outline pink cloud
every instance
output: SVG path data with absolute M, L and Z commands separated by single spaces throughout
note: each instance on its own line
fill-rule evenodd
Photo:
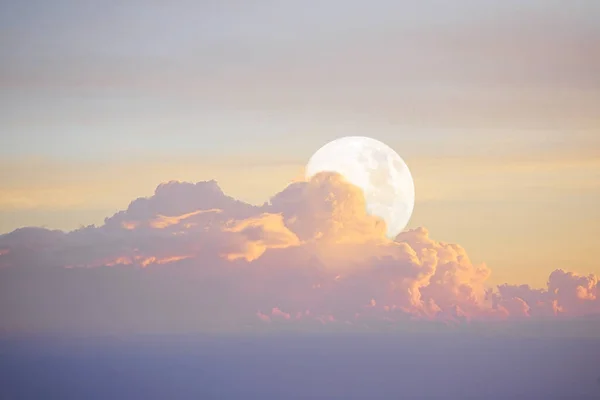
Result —
M 127 209 L 109 217 L 101 227 L 92 226 L 66 233 L 26 227 L 0 237 L 0 327 L 6 330 L 45 331 L 162 331 L 198 331 L 216 329 L 236 329 L 279 320 L 298 327 L 343 326 L 347 329 L 376 329 L 418 321 L 441 321 L 457 323 L 480 320 L 526 320 L 540 318 L 566 318 L 600 314 L 597 277 L 556 270 L 550 275 L 546 289 L 509 285 L 492 287 L 486 282 L 492 271 L 484 264 L 473 264 L 463 246 L 436 241 L 424 227 L 406 231 L 393 240 L 386 239 L 384 222 L 367 214 L 361 191 L 334 174 L 320 174 L 308 182 L 294 182 L 262 207 L 251 206 L 225 195 L 214 181 L 194 184 L 173 182 L 160 185 L 153 196 L 134 200 Z
M 271 314 L 274 317 L 278 317 L 287 320 L 289 320 L 291 317 L 289 313 L 286 313 L 280 310 L 279 308 L 275 307 L 274 309 L 273 307 Z
M 600 313 L 600 302 L 598 298 L 598 278 L 593 275 L 584 276 L 571 272 L 566 272 L 561 269 L 557 269 L 550 274 L 546 289 L 540 290 L 532 289 L 526 285 L 517 286 L 507 285 L 499 286 L 497 296 L 500 300 L 501 307 L 508 301 L 514 302 L 519 301 L 527 305 L 529 315 L 534 316 L 583 316 Z
M 260 313 L 262 312 L 257 312 L 256 314 L 259 320 L 263 321 L 264 322 L 271 322 L 271 318 L 266 314 Z

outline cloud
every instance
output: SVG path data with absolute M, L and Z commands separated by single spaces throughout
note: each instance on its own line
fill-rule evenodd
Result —
M 385 223 L 381 220 L 366 214 L 366 204 L 361 189 L 345 181 L 339 174 L 331 173 L 322 173 L 310 182 L 297 182 L 290 185 L 285 190 L 273 197 L 267 208 L 271 213 L 280 213 L 286 218 L 286 222 L 295 233 L 303 240 L 314 239 L 330 243 L 362 243 L 370 240 L 381 241 L 385 232 Z
M 320 173 L 308 181 L 295 181 L 260 208 L 226 196 L 214 180 L 196 183 L 171 182 L 159 185 L 152 197 L 135 199 L 127 209 L 107 218 L 102 226 L 90 226 L 69 232 L 55 231 L 39 228 L 22 228 L 0 237 L 0 328 L 10 332 L 174 332 L 288 328 L 295 329 L 388 329 L 414 323 L 440 322 L 453 325 L 471 321 L 556 319 L 599 315 L 598 278 L 557 270 L 550 275 L 546 289 L 533 289 L 526 285 L 491 286 L 486 282 L 492 271 L 484 264 L 474 264 L 463 247 L 434 240 L 426 228 L 418 228 L 401 233 L 393 240 L 387 239 L 385 222 L 367 214 L 362 192 L 335 173 Z
M 233 260 L 242 258 L 249 262 L 257 259 L 264 254 L 267 249 L 276 248 L 287 248 L 299 245 L 300 242 L 296 235 L 285 226 L 283 222 L 283 217 L 279 214 L 273 214 L 265 213 L 256 217 L 238 221 L 234 221 L 223 228 L 223 232 L 237 234 L 235 242 L 237 248 L 241 248 L 242 252 L 226 252 L 225 257 L 229 260 Z
M 205 214 L 225 212 L 228 217 L 248 217 L 254 214 L 255 207 L 225 195 L 215 180 L 193 183 L 173 181 L 159 185 L 152 196 L 148 198 L 139 198 L 132 202 L 126 210 L 120 212 L 105 220 L 105 228 L 133 227 L 138 225 L 162 228 L 174 225 L 186 220 L 193 222 L 198 219 L 202 220 Z
M 599 290 L 597 277 L 593 275 L 584 276 L 571 272 L 567 272 L 561 269 L 557 269 L 550 274 L 546 290 L 540 290 L 532 289 L 527 285 L 516 286 L 504 285 L 498 287 L 498 295 L 500 299 L 500 307 L 506 307 L 506 302 L 522 302 L 527 306 L 526 315 L 537 316 L 547 316 L 551 315 L 562 316 L 585 316 L 600 313 L 600 302 L 598 298 Z

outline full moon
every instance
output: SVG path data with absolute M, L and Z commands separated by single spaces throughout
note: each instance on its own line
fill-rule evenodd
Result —
M 365 197 L 368 214 L 382 218 L 386 223 L 387 228 L 386 237 L 395 238 L 407 225 L 414 209 L 415 193 L 413 178 L 407 165 L 395 151 L 383 143 L 372 138 L 356 136 L 338 138 L 326 144 L 317 151 L 310 159 L 306 167 L 306 178 L 308 179 L 320 172 L 335 172 L 340 174 L 350 183 L 362 189 Z

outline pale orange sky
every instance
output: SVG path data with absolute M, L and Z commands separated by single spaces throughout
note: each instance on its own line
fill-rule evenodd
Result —
M 435 157 L 407 160 L 415 179 L 416 205 L 409 227 L 426 226 L 437 240 L 460 243 L 466 248 L 473 259 L 493 267 L 492 282 L 528 282 L 541 287 L 549 272 L 561 266 L 568 266 L 582 273 L 600 273 L 599 266 L 592 256 L 600 231 L 600 212 L 597 206 L 600 195 L 600 157 L 563 157 L 550 153 L 534 157 L 495 158 L 471 157 Z M 192 159 L 122 161 L 104 165 L 93 162 L 81 162 L 76 165 L 60 161 L 30 160 L 21 163 L 15 162 L 3 170 L 11 173 L 4 175 L 1 200 L 2 228 L 5 232 L 24 225 L 38 225 L 69 230 L 84 224 L 102 224 L 104 218 L 126 207 L 135 198 L 151 195 L 157 183 L 171 180 L 194 181 L 216 179 L 228 195 L 255 204 L 262 204 L 292 181 L 302 176 L 304 166 L 292 158 L 288 163 L 276 160 L 271 163 L 249 156 L 245 159 L 198 162 Z

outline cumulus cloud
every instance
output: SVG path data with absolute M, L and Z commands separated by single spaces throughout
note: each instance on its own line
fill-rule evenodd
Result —
M 385 222 L 367 214 L 362 192 L 335 173 L 320 173 L 307 182 L 294 182 L 261 207 L 249 205 L 225 195 L 214 181 L 191 183 L 171 182 L 159 185 L 152 197 L 134 200 L 127 209 L 107 218 L 102 226 L 90 226 L 70 232 L 53 231 L 40 228 L 22 228 L 0 237 L 0 328 L 9 331 L 129 332 L 162 331 L 169 332 L 271 328 L 275 326 L 297 328 L 339 327 L 345 329 L 376 329 L 399 326 L 409 321 L 440 321 L 453 324 L 467 321 L 575 317 L 600 314 L 597 277 L 556 270 L 550 276 L 545 290 L 513 285 L 489 286 L 490 269 L 484 264 L 473 264 L 463 247 L 434 240 L 426 228 L 409 229 L 392 240 L 385 237 Z

